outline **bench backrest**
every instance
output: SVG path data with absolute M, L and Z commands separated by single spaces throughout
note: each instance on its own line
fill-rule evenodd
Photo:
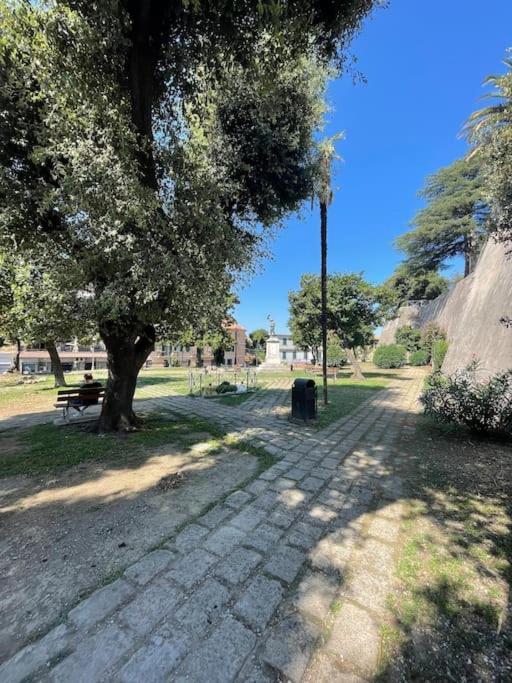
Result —
M 91 400 L 105 396 L 105 387 L 84 387 L 82 388 L 77 388 L 58 391 L 57 398 L 57 402 L 67 403 L 71 398 L 79 398 L 81 399 L 90 397 Z

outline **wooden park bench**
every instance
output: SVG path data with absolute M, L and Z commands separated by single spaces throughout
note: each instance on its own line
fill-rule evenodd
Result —
M 81 387 L 72 389 L 58 391 L 57 400 L 54 404 L 55 408 L 61 409 L 63 418 L 68 424 L 70 421 L 70 411 L 76 411 L 81 417 L 89 407 L 102 403 L 106 391 L 104 387 Z

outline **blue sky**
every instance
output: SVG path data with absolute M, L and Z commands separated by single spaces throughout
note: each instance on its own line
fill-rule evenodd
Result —
M 395 0 L 391 0 L 389 8 L 376 10 L 352 45 L 352 51 L 368 83 L 353 84 L 350 74 L 332 83 L 329 90 L 329 102 L 332 108 L 325 134 L 344 131 L 346 138 L 336 146 L 344 161 L 338 163 L 334 184 L 337 189 L 329 214 L 329 242 L 328 267 L 331 272 L 363 272 L 370 281 L 378 283 L 390 275 L 401 256 L 393 247 L 394 239 L 407 230 L 408 223 L 421 204 L 417 194 L 426 176 L 465 153 L 467 144 L 457 136 L 468 114 L 481 105 L 482 81 L 488 74 L 503 71 L 502 60 L 508 47 L 512 47 L 512 0 Z M 301 273 L 318 272 L 320 267 L 318 210 L 304 207 L 302 218 L 291 217 L 272 244 L 273 259 L 262 263 L 263 271 L 238 290 L 240 302 L 235 311 L 236 318 L 249 330 L 266 326 L 266 315 L 273 314 L 278 331 L 286 331 L 288 319 L 288 291 L 298 288 Z

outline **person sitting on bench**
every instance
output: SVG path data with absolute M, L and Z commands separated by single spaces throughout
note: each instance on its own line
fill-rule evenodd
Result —
M 98 404 L 99 400 L 99 391 L 92 391 L 92 389 L 98 389 L 102 388 L 102 384 L 94 379 L 92 373 L 84 373 L 84 382 L 80 385 L 80 389 L 86 389 L 83 392 L 79 391 L 78 398 L 70 400 L 70 405 L 78 411 L 82 408 Z

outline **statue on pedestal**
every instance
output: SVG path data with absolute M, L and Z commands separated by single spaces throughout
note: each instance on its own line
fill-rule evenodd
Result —
M 269 336 L 274 337 L 275 335 L 275 320 L 271 317 L 270 313 L 267 317 L 267 318 L 269 322 Z
M 279 338 L 274 335 L 276 335 L 275 328 L 276 323 L 272 317 L 268 314 L 267 319 L 269 323 L 269 335 L 266 341 L 266 350 L 265 361 L 259 368 L 266 370 L 279 368 L 281 364 L 280 351 L 280 345 Z

